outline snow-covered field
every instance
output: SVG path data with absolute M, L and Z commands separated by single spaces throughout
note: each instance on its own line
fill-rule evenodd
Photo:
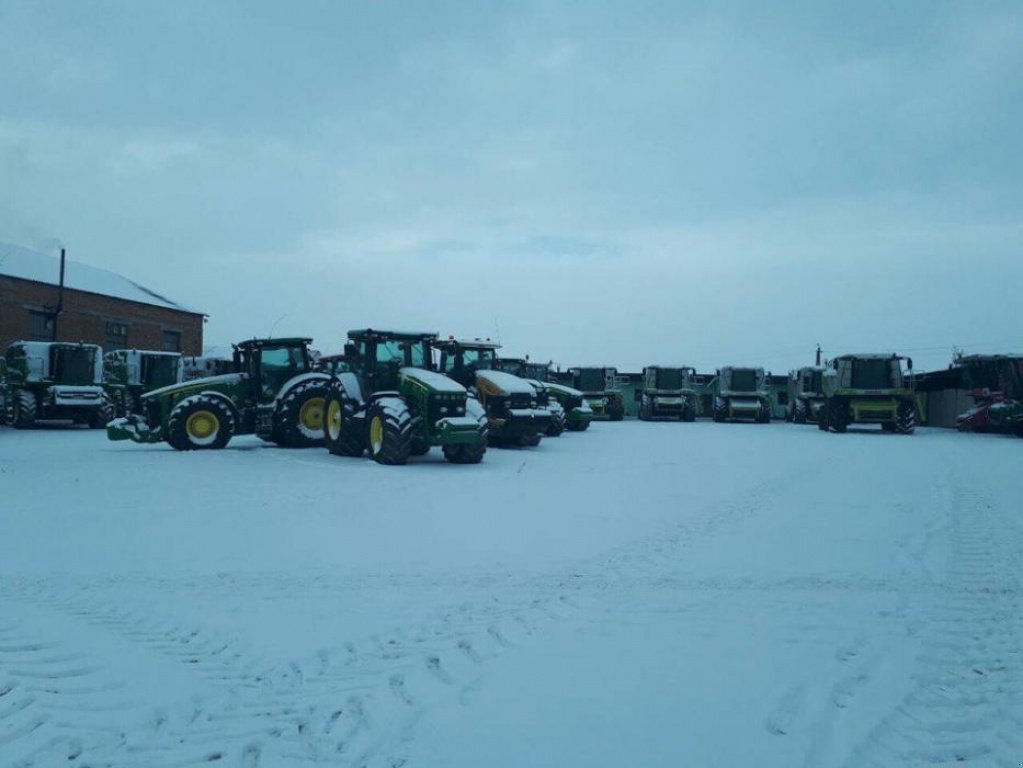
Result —
M 698 766 L 820 766 L 1023 765 L 1023 440 L 925 430 L 907 438 L 872 432 L 826 435 L 812 427 L 624 422 L 545 441 L 538 450 L 490 451 L 482 466 L 451 466 L 435 455 L 401 469 L 332 457 L 322 450 L 286 451 L 241 438 L 220 453 L 191 453 L 106 441 L 102 433 L 78 430 L 0 431 L 0 766 L 309 766 Z

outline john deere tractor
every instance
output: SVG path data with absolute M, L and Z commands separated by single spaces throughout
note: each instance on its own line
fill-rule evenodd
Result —
M 1013 433 L 1023 438 L 1023 355 L 960 355 L 954 362 L 962 369 L 964 381 L 974 402 L 973 407 L 957 417 L 957 428 L 962 431 Z
M 698 410 L 698 395 L 692 384 L 696 369 L 688 367 L 646 366 L 643 371 L 643 386 L 640 403 L 639 418 L 643 420 L 677 420 L 691 422 L 695 420 Z
M 324 431 L 326 444 L 332 455 L 361 456 L 368 451 L 371 457 L 380 464 L 401 465 L 411 456 L 425 455 L 433 446 L 440 446 L 447 460 L 453 463 L 472 464 L 482 461 L 487 445 L 487 416 L 481 405 L 469 397 L 465 387 L 435 370 L 431 357 L 438 334 L 365 329 L 349 331 L 345 351 L 345 370 L 333 375 L 327 397 Z
M 912 359 L 892 354 L 849 354 L 831 360 L 822 380 L 825 402 L 820 411 L 818 426 L 821 430 L 842 433 L 851 424 L 879 424 L 884 431 L 912 435 L 916 422 L 916 402 L 912 378 Z M 901 360 L 906 360 L 908 373 L 903 373 Z
M 788 383 L 789 404 L 786 413 L 786 420 L 798 424 L 804 424 L 819 421 L 821 411 L 826 401 L 823 388 L 824 368 L 817 366 L 807 366 L 789 372 Z
M 489 432 L 488 440 L 491 445 L 513 445 L 529 447 L 538 445 L 554 424 L 554 418 L 547 402 L 547 396 L 541 385 L 529 381 L 518 376 L 495 368 L 496 351 L 501 345 L 488 341 L 452 339 L 439 342 L 441 371 L 465 387 L 476 397 L 486 412 Z
M 717 370 L 715 394 L 713 404 L 713 418 L 716 423 L 734 420 L 749 420 L 759 423 L 769 423 L 771 416 L 771 406 L 769 394 L 766 387 L 767 375 L 763 368 L 725 366 Z
M 324 401 L 330 381 L 326 374 L 312 371 L 307 338 L 252 339 L 234 345 L 234 373 L 195 379 L 147 392 L 140 397 L 140 414 L 118 419 L 109 424 L 107 431 L 111 440 L 131 440 L 142 443 L 166 442 L 177 450 L 221 449 L 236 435 L 252 434 L 285 447 L 308 447 L 323 444 Z
M 541 403 L 546 402 L 552 413 L 552 423 L 546 434 L 550 436 L 559 436 L 563 430 L 574 431 L 583 431 L 587 429 L 593 417 L 593 412 L 586 401 L 582 392 L 569 386 L 552 380 L 549 365 L 542 363 L 535 363 L 526 358 L 499 358 L 496 364 L 498 369 L 526 379 L 537 387 Z
M 48 420 L 72 421 L 77 424 L 86 424 L 92 428 L 103 428 L 113 416 L 113 405 L 103 390 L 103 365 L 101 348 L 95 345 L 58 342 L 33 342 L 19 341 L 11 344 L 6 351 L 6 416 L 9 423 L 18 429 L 31 428 L 37 421 Z
M 181 353 L 128 349 L 108 352 L 104 355 L 104 388 L 114 405 L 116 416 L 122 417 L 135 413 L 141 413 L 141 396 L 146 392 L 179 383 L 184 380 L 184 367 Z
M 583 393 L 584 400 L 593 412 L 592 418 L 600 420 L 619 421 L 623 420 L 625 415 L 625 405 L 624 394 L 620 388 L 617 379 L 618 373 L 615 367 L 575 367 L 568 370 L 573 387 Z

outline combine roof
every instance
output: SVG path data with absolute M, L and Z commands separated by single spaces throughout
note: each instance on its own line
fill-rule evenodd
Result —
M 396 339 L 407 340 L 437 340 L 438 334 L 434 332 L 386 330 L 374 329 L 357 329 L 348 331 L 348 338 L 355 341 L 366 340 Z
M 203 314 L 178 303 L 117 273 L 79 263 L 68 259 L 66 263 L 65 286 L 70 289 L 196 314 Z M 59 258 L 15 245 L 0 242 L 0 275 L 57 286 L 59 282 Z

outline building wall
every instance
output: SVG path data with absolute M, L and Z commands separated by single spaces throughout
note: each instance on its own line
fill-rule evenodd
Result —
M 165 331 L 180 333 L 180 351 L 187 355 L 201 355 L 203 347 L 203 315 L 67 289 L 64 296 L 64 309 L 57 321 L 57 340 L 98 344 L 106 349 L 119 346 L 112 342 L 118 331 L 126 331 L 122 345 L 131 348 L 160 350 L 164 348 Z M 33 338 L 30 311 L 41 311 L 56 306 L 58 291 L 57 286 L 0 275 L 0 352 L 12 341 Z
M 967 390 L 959 389 L 944 389 L 924 392 L 919 394 L 924 400 L 924 422 L 927 426 L 951 428 L 955 428 L 957 416 L 970 409 L 975 403 Z

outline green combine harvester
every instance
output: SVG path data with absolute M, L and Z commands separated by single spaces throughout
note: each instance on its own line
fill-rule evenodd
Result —
M 786 412 L 786 420 L 798 424 L 805 424 L 809 422 L 819 422 L 821 411 L 826 402 L 823 386 L 824 368 L 819 366 L 807 366 L 790 372 L 788 378 L 788 388 L 789 402 Z
M 718 369 L 715 384 L 715 394 L 713 404 L 713 420 L 720 423 L 728 421 L 743 420 L 753 421 L 757 423 L 768 423 L 771 418 L 771 406 L 770 397 L 767 387 L 767 375 L 763 368 L 727 366 Z
M 410 456 L 424 455 L 434 446 L 440 446 L 446 459 L 452 463 L 473 464 L 481 461 L 486 451 L 488 432 L 486 412 L 477 401 L 469 397 L 465 387 L 434 369 L 432 353 L 437 340 L 437 333 L 385 331 L 367 329 L 350 331 L 345 348 L 345 369 L 332 377 L 326 401 L 325 432 L 326 444 L 332 455 L 361 456 L 367 451 L 377 463 L 389 465 L 404 465 Z
M 975 355 L 959 355 L 953 363 L 962 369 L 964 382 L 974 402 L 973 407 L 957 417 L 957 428 L 962 431 L 1007 433 L 1023 437 L 1023 355 Z
M 180 383 L 184 380 L 184 365 L 181 353 L 144 350 L 127 349 L 108 352 L 104 355 L 103 371 L 104 389 L 114 405 L 116 417 L 123 417 L 133 414 L 141 414 L 141 397 L 146 392 Z
M 623 421 L 625 414 L 625 405 L 624 394 L 618 383 L 618 370 L 613 367 L 574 367 L 568 369 L 573 387 L 583 393 L 584 400 L 593 413 L 592 419 L 614 421 Z
M 911 435 L 915 429 L 917 408 L 912 376 L 912 359 L 894 354 L 849 354 L 831 360 L 823 378 L 825 402 L 820 411 L 819 429 L 839 433 L 845 432 L 850 424 L 878 424 L 885 431 Z M 905 359 L 908 373 L 903 371 L 901 363 Z
M 643 379 L 639 412 L 638 416 L 642 420 L 675 420 L 689 422 L 694 421 L 698 413 L 698 395 L 692 383 L 696 373 L 693 367 L 648 366 L 643 369 Z
M 546 393 L 542 394 L 534 383 L 510 373 L 496 369 L 496 352 L 501 346 L 495 342 L 476 340 L 458 340 L 451 338 L 437 344 L 440 354 L 440 371 L 465 387 L 482 405 L 487 415 L 489 435 L 488 440 L 491 445 L 533 447 L 554 427 L 554 417 L 548 405 Z
M 563 430 L 574 431 L 586 431 L 593 417 L 593 413 L 580 390 L 551 380 L 550 367 L 546 364 L 533 362 L 526 358 L 502 358 L 497 359 L 497 368 L 530 381 L 536 386 L 543 402 L 543 397 L 547 398 L 546 402 L 552 413 L 552 424 L 547 433 L 548 437 L 560 435 Z
M 110 440 L 131 440 L 141 443 L 165 442 L 177 450 L 222 449 L 236 435 L 254 434 L 284 447 L 301 448 L 322 445 L 324 404 L 331 377 L 323 373 L 313 371 L 309 351 L 310 338 L 251 339 L 234 345 L 233 362 L 234 372 L 190 380 L 147 392 L 140 397 L 140 413 L 113 421 L 106 427 Z
M 10 345 L 5 353 L 6 382 L 4 386 L 5 420 L 17 429 L 32 428 L 39 421 L 70 421 L 97 429 L 103 428 L 114 415 L 113 405 L 103 390 L 103 364 L 101 348 L 95 345 L 60 342 L 41 342 L 17 341 Z

